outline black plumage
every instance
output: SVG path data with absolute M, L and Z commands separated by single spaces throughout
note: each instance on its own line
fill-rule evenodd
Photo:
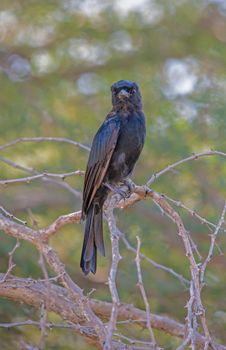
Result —
M 86 220 L 84 238 L 80 266 L 85 274 L 96 272 L 97 249 L 103 255 L 105 255 L 103 236 L 102 211 L 103 205 L 109 192 L 109 188 L 105 185 L 106 183 L 114 186 L 126 180 L 131 174 L 143 147 L 145 136 L 145 119 L 143 111 L 141 95 L 138 86 L 135 82 L 126 80 L 121 80 L 111 86 L 112 96 L 112 103 L 113 107 L 94 137 L 86 169 L 83 194 L 82 218 Z

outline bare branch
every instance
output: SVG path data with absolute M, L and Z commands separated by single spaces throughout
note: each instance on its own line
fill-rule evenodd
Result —
M 211 236 L 211 241 L 207 257 L 206 258 L 201 267 L 200 278 L 200 280 L 203 287 L 204 281 L 204 277 L 206 268 L 208 263 L 210 262 L 213 255 L 213 250 L 216 243 L 216 239 L 218 234 L 220 230 L 222 225 L 223 225 L 226 212 L 226 201 L 220 218 L 215 230 Z
M 47 313 L 48 305 L 45 305 L 45 302 L 42 302 L 40 310 L 40 338 L 38 348 L 41 350 L 45 348 L 45 339 L 48 335 L 47 331 L 47 327 L 48 315 Z M 38 262 L 42 270 L 42 271 L 47 288 L 48 296 L 48 300 L 51 294 L 50 289 L 50 285 L 51 281 L 49 277 L 45 260 L 42 251 L 40 250 L 39 254 L 40 254 Z M 31 218 L 33 228 L 38 230 L 39 229 L 38 222 L 35 218 L 31 210 L 29 210 L 29 214 Z
M 192 281 L 190 283 L 190 297 L 185 307 L 187 308 L 186 325 L 185 334 L 183 342 L 178 346 L 176 350 L 183 350 L 190 342 L 192 350 L 195 350 L 195 348 L 197 341 L 196 334 L 197 336 L 196 330 L 197 332 L 197 318 L 195 312 L 193 315 L 194 304 L 195 300 L 194 285 Z
M 184 205 L 181 201 L 177 201 L 164 194 L 162 194 L 163 197 L 174 204 L 178 207 L 180 207 L 184 209 L 189 212 L 189 214 L 193 217 L 197 218 L 200 222 L 202 224 L 206 224 L 210 230 L 211 232 L 215 227 L 216 229 L 216 225 L 213 223 L 207 220 L 198 214 L 195 210 L 191 209 Z M 225 229 L 224 231 L 226 231 Z
M 35 326 L 40 327 L 40 323 L 39 321 L 27 320 L 25 321 L 16 322 L 8 323 L 0 323 L 0 327 L 3 328 L 9 329 L 14 327 L 27 326 Z M 46 323 L 46 327 L 50 328 L 48 329 L 59 328 L 75 328 L 75 325 L 71 324 L 64 324 L 58 323 L 60 324 L 52 323 Z
M 105 329 L 101 321 L 95 315 L 92 311 L 90 307 L 88 299 L 84 295 L 82 291 L 72 280 L 66 272 L 64 266 L 60 261 L 57 255 L 53 249 L 44 241 L 42 236 L 39 232 L 11 221 L 0 214 L 0 229 L 4 230 L 9 235 L 29 241 L 35 245 L 44 255 L 50 267 L 54 270 L 56 274 L 61 276 L 61 281 L 65 287 L 69 290 L 74 299 L 80 301 L 79 305 L 80 305 L 81 314 L 86 320 L 92 324 L 95 331 L 99 339 L 99 343 L 103 343 L 105 338 Z M 23 230 L 20 228 L 23 227 Z
M 120 259 L 120 255 L 118 250 L 118 257 L 112 257 L 112 270 L 113 292 L 112 294 L 113 304 L 110 311 L 112 313 L 107 333 L 102 322 L 92 312 L 88 298 L 85 298 L 80 288 L 74 283 L 66 272 L 64 267 L 54 250 L 48 245 L 48 238 L 67 223 L 76 222 L 80 221 L 81 213 L 79 212 L 60 217 L 51 225 L 47 228 L 37 231 L 31 229 L 13 222 L 0 214 L 0 227 L 11 236 L 27 240 L 34 244 L 43 254 L 49 265 L 60 278 L 62 283 L 68 290 L 74 302 L 79 304 L 78 309 L 82 318 L 93 327 L 93 335 L 95 332 L 99 345 L 104 343 L 113 348 L 116 346 L 115 340 L 112 341 L 113 330 L 115 330 L 116 322 L 119 317 L 121 306 L 118 295 L 115 281 L 118 263 Z M 133 194 L 126 200 L 120 200 L 119 196 L 114 196 L 114 201 L 111 208 L 112 213 L 110 230 L 116 234 L 117 242 L 112 240 L 112 248 L 118 249 L 119 230 L 117 228 L 113 214 L 113 208 L 116 207 L 124 208 L 140 200 L 150 197 L 154 202 L 158 204 L 167 215 L 176 225 L 178 230 L 178 234 L 182 239 L 184 246 L 186 255 L 190 264 L 191 281 L 190 286 L 190 296 L 186 321 L 188 333 L 183 330 L 184 342 L 180 345 L 185 347 L 184 343 L 189 344 L 195 349 L 199 341 L 199 336 L 197 332 L 198 322 L 200 319 L 205 335 L 202 339 L 202 344 L 205 348 L 218 349 L 210 336 L 205 316 L 205 310 L 202 303 L 201 296 L 200 271 L 200 265 L 197 263 L 193 253 L 193 249 L 187 232 L 180 216 L 171 206 L 162 195 L 152 191 L 145 186 L 136 186 Z M 111 341 L 105 342 L 107 337 Z
M 186 255 L 189 261 L 190 265 L 190 269 L 192 281 L 191 280 L 192 286 L 190 289 L 190 297 L 194 302 L 194 306 L 192 302 L 193 309 L 192 316 L 193 317 L 192 321 L 193 327 L 196 327 L 196 316 L 200 317 L 202 325 L 205 335 L 206 339 L 209 343 L 213 344 L 212 340 L 211 340 L 205 316 L 205 309 L 203 306 L 201 298 L 200 275 L 200 269 L 195 259 L 189 237 L 185 228 L 182 220 L 178 213 L 175 211 L 165 199 L 164 197 L 157 193 L 150 190 L 146 187 L 141 188 L 139 187 L 135 187 L 136 194 L 131 195 L 133 196 L 133 200 L 131 197 L 129 202 L 136 202 L 136 201 L 149 196 L 161 207 L 174 222 L 178 229 L 178 234 L 182 239 L 184 246 Z M 196 328 L 193 328 L 193 334 L 196 334 Z M 194 293 L 194 300 L 191 292 Z M 190 340 L 194 342 L 193 339 Z
M 81 210 L 79 210 L 79 211 L 58 217 L 52 224 L 45 229 L 40 230 L 40 233 L 43 239 L 48 239 L 51 235 L 55 234 L 58 230 L 68 224 L 76 224 L 80 223 L 81 217 Z
M 6 209 L 1 206 L 0 205 L 0 209 L 4 214 L 5 215 L 10 218 L 24 225 L 27 225 L 27 222 L 18 218 L 11 213 L 6 210 Z
M 43 240 L 50 238 L 53 235 L 61 228 L 69 224 L 76 224 L 80 223 L 81 217 L 81 210 L 76 212 L 64 215 L 61 216 L 56 219 L 51 225 L 44 229 L 40 229 L 40 236 L 41 234 Z M 184 287 L 187 288 L 187 287 L 190 282 L 181 275 L 174 271 L 173 269 L 158 263 L 153 260 L 142 253 L 140 253 L 140 257 L 145 260 L 153 266 L 158 269 L 160 269 L 166 272 L 171 274 L 175 277 L 178 278 Z M 125 236 L 122 232 L 118 230 L 119 234 L 127 249 L 135 254 L 136 254 L 136 249 L 131 246 L 131 245 Z M 125 206 L 127 206 L 126 201 L 127 203 L 127 199 L 125 202 Z
M 6 185 L 16 183 L 29 183 L 33 180 L 44 178 L 58 178 L 62 180 L 63 180 L 67 177 L 77 175 L 82 176 L 80 175 L 84 175 L 84 171 L 77 170 L 72 172 L 60 174 L 53 173 L 49 173 L 47 172 L 34 175 L 26 177 L 21 178 L 11 179 L 0 180 L 0 185 Z
M 0 161 L 16 169 L 22 170 L 22 171 L 30 173 L 37 173 L 36 170 L 30 167 L 24 166 L 16 163 L 10 160 L 3 157 L 0 157 Z
M 48 306 L 46 306 L 44 302 L 41 304 L 40 315 L 40 329 L 41 331 L 39 343 L 39 349 L 41 350 L 45 348 L 45 339 L 48 334 L 47 331 L 47 323 L 48 317 L 47 312 Z M 41 251 L 40 250 L 39 264 L 41 267 L 43 273 L 44 279 L 45 277 L 45 282 L 47 286 L 47 291 L 49 295 L 48 298 L 49 300 L 50 294 L 50 285 L 51 281 L 49 279 L 47 268 L 45 262 L 44 257 Z
M 58 218 L 48 227 L 40 230 L 40 234 L 43 240 L 47 239 L 57 232 L 61 228 L 68 224 L 74 224 L 80 223 L 81 217 L 81 210 L 76 212 L 65 215 L 63 215 Z M 147 261 L 156 268 L 160 269 L 166 272 L 171 274 L 180 280 L 180 281 L 186 288 L 190 282 L 181 275 L 176 272 L 171 268 L 165 266 L 158 263 L 146 256 L 142 253 L 140 253 L 141 258 Z M 145 187 L 141 187 L 137 186 L 136 189 L 137 193 L 132 194 L 132 196 L 124 201 L 115 204 L 121 208 L 125 208 L 129 205 L 131 205 L 137 201 L 142 199 L 146 196 Z M 131 246 L 131 245 L 122 232 L 118 230 L 119 233 L 127 249 L 135 254 L 136 254 L 136 249 Z M 150 196 L 150 189 L 149 191 L 147 196 Z
M 155 345 L 150 344 L 150 342 L 142 341 L 137 339 L 133 339 L 123 335 L 120 333 L 115 333 L 114 335 L 120 338 L 125 340 L 131 344 L 131 345 L 140 344 L 144 345 L 146 347 L 139 347 L 139 349 L 150 350 L 154 350 L 156 349 Z
M 13 248 L 8 254 L 9 257 L 8 268 L 2 279 L 0 279 L 0 283 L 6 282 L 5 281 L 9 275 L 16 265 L 13 261 L 13 256 L 16 250 L 20 245 L 20 243 L 17 237 L 17 241 L 14 247 Z
M 120 301 L 117 289 L 116 282 L 116 277 L 117 273 L 118 265 L 121 259 L 119 248 L 119 237 L 117 229 L 116 222 L 113 212 L 113 207 L 111 203 L 110 203 L 107 211 L 106 212 L 107 219 L 110 232 L 111 243 L 112 249 L 112 260 L 111 267 L 108 279 L 109 288 L 111 293 L 112 301 L 112 306 L 111 315 L 107 329 L 107 334 L 106 341 L 104 346 L 104 350 L 112 350 L 112 343 L 113 333 L 116 327 L 117 317 L 118 313 L 118 309 L 120 305 Z
M 0 284 L 0 296 L 24 303 L 35 307 L 39 307 L 40 303 L 44 301 L 45 305 L 48 305 L 48 310 L 56 313 L 69 323 L 75 326 L 78 331 L 84 336 L 96 340 L 95 331 L 83 324 L 84 327 L 81 331 L 78 323 L 84 322 L 84 315 L 82 315 L 80 311 L 80 300 L 75 300 L 68 289 L 50 283 L 50 295 L 45 282 L 29 279 L 10 276 L 4 283 Z M 165 316 L 151 314 L 152 327 L 177 337 L 183 338 L 185 333 L 185 327 L 181 324 Z M 141 310 L 131 305 L 121 303 L 118 310 L 118 320 L 134 321 L 142 327 L 144 327 L 146 323 L 146 311 Z M 110 317 L 113 304 L 99 300 L 91 299 L 90 304 L 96 315 L 104 319 Z M 196 336 L 197 348 L 204 349 L 205 339 L 203 336 L 197 333 Z M 214 343 L 216 350 L 226 350 L 226 346 Z M 0 278 L 5 275 L 0 274 Z
M 192 238 L 189 231 L 187 231 L 187 233 L 192 249 L 196 254 L 199 260 L 202 260 L 202 256 L 199 251 L 197 245 Z
M 156 349 L 157 344 L 156 343 L 155 337 L 152 328 L 151 321 L 150 308 L 144 287 L 142 277 L 140 262 L 140 250 L 141 242 L 139 236 L 136 236 L 137 242 L 137 251 L 135 260 L 137 269 L 138 281 L 137 285 L 139 288 L 145 305 L 146 313 L 147 324 L 147 328 L 149 332 L 152 343 L 152 344 Z
M 70 192 L 76 197 L 81 198 L 81 193 L 77 191 L 68 184 L 68 183 L 56 180 L 53 178 L 46 176 L 45 175 L 30 167 L 26 167 L 16 163 L 10 160 L 0 157 L 0 161 L 1 161 L 17 169 L 19 169 L 28 173 L 33 174 L 32 177 L 33 179 L 38 178 L 45 182 L 50 182 L 55 184 L 61 187 L 65 188 Z M 10 180 L 3 180 L 5 186 L 8 184 Z M 25 182 L 28 183 L 32 180 L 30 178 L 30 181 L 28 176 L 28 181 Z M 13 179 L 13 182 L 21 182 L 19 181 L 14 181 Z M 63 180 L 63 179 L 64 178 L 60 179 Z M 58 176 L 53 176 L 56 177 Z
M 176 272 L 171 268 L 158 263 L 152 259 L 148 257 L 144 254 L 140 252 L 140 257 L 156 268 L 164 271 L 172 275 L 178 279 L 185 288 L 187 288 L 189 284 L 189 281 L 180 274 Z M 121 237 L 127 249 L 135 254 L 136 254 L 136 249 L 133 247 L 131 245 L 125 236 L 125 234 L 121 232 Z
M 26 142 L 42 142 L 51 141 L 63 143 L 67 143 L 72 145 L 83 149 L 87 151 L 90 151 L 90 148 L 80 143 L 70 139 L 57 137 L 23 137 L 14 140 L 1 146 L 0 147 L 0 151 L 13 146 L 19 143 Z
M 46 323 L 47 325 L 47 311 L 46 311 L 44 303 L 43 302 L 41 306 L 40 321 L 40 328 L 41 332 L 40 337 L 38 348 L 41 350 L 45 348 L 45 337 L 47 336 L 46 327 L 47 329 Z
M 217 155 L 226 157 L 226 153 L 220 151 L 208 150 L 210 151 L 201 152 L 196 154 L 192 154 L 192 155 L 188 157 L 178 161 L 168 166 L 162 170 L 152 175 L 150 179 L 147 181 L 146 185 L 149 186 L 158 178 L 167 172 L 171 171 L 176 167 L 182 164 L 191 160 L 197 160 L 197 159 L 202 157 L 209 156 Z

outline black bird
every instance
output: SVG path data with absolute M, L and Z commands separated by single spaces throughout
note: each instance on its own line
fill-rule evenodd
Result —
M 116 188 L 117 184 L 126 180 L 131 174 L 143 147 L 146 132 L 145 127 L 145 118 L 142 105 L 142 100 L 138 85 L 134 81 L 121 80 L 111 86 L 112 96 L 112 103 L 113 107 L 94 137 L 86 169 L 83 193 L 82 218 L 86 220 L 84 238 L 80 266 L 86 276 L 90 271 L 95 274 L 96 270 L 97 250 L 103 255 L 105 255 L 103 236 L 102 211 L 103 205 L 111 188 Z

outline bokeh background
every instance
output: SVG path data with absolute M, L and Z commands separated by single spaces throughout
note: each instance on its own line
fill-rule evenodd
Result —
M 211 149 L 226 151 L 226 0 L 170 0 L 102 0 L 49 0 L 0 0 L 0 145 L 19 137 L 51 136 L 68 138 L 89 145 L 95 132 L 111 108 L 110 85 L 120 79 L 135 80 L 139 85 L 143 96 L 145 113 L 147 118 L 147 138 L 143 153 L 136 167 L 133 177 L 137 184 L 143 184 L 156 172 L 168 165 L 193 153 Z M 212 222 L 218 221 L 226 195 L 226 159 L 215 156 L 187 163 L 161 177 L 152 184 L 153 189 L 182 202 Z M 135 247 L 137 233 L 142 241 L 142 252 L 154 260 L 171 268 L 189 278 L 189 271 L 183 248 L 175 228 L 151 201 L 146 201 L 118 214 L 118 225 Z M 56 184 L 37 180 L 28 183 L 0 186 L 0 205 L 31 225 L 31 211 L 40 228 L 47 225 L 60 215 L 74 211 L 82 207 L 80 198 L 68 190 Z M 52 142 L 38 143 L 19 143 L 1 152 L 0 156 L 19 164 L 43 172 L 63 173 L 79 169 L 84 170 L 88 153 L 71 145 Z M 52 240 L 52 244 L 74 280 L 88 292 L 95 287 L 94 297 L 104 300 L 111 300 L 106 283 L 110 263 L 110 246 L 108 229 L 105 225 L 105 237 L 107 248 L 107 258 L 99 258 L 97 275 L 84 278 L 79 268 L 79 261 L 84 225 L 64 227 Z M 225 256 L 226 242 L 225 233 L 220 233 L 218 239 L 220 251 L 216 249 L 214 258 L 208 268 L 206 278 L 207 285 L 202 294 L 210 328 L 217 340 L 226 343 L 226 260 Z M 186 312 L 185 306 L 189 293 L 176 278 L 147 264 L 142 262 L 144 281 L 153 312 L 167 315 L 183 323 Z M 118 275 L 118 287 L 121 300 L 143 308 L 143 302 L 136 285 L 137 278 L 133 254 L 128 252 L 121 244 L 122 259 Z M 38 262 L 39 256 L 36 250 L 26 242 L 21 242 L 21 246 L 16 252 L 14 259 L 16 266 L 14 273 L 23 277 L 43 278 Z M 56 329 L 51 331 L 46 341 L 46 349 L 92 349 L 90 345 L 72 331 Z M 34 345 L 39 341 L 39 329 L 26 327 L 8 330 L 0 329 L 0 349 L 16 349 L 21 339 Z M 39 312 L 30 307 L 0 299 L 0 322 L 7 322 L 39 318 Z M 191 235 L 204 257 L 209 246 L 209 229 L 182 210 L 178 208 Z M 0 268 L 2 273 L 7 270 L 8 253 L 15 244 L 14 240 L 1 233 L 0 238 Z M 10 166 L 0 160 L 0 179 L 6 179 L 27 176 L 26 172 Z M 156 332 L 158 342 L 169 349 L 175 349 L 179 343 L 178 339 Z M 78 176 L 65 179 L 77 192 L 82 190 L 83 178 Z M 56 315 L 49 314 L 49 320 L 55 322 L 59 321 Z M 129 329 L 124 329 L 126 335 L 131 335 Z

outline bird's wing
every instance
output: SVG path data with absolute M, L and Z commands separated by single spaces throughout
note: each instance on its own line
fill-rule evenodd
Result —
M 96 192 L 100 186 L 106 173 L 111 157 L 116 145 L 120 128 L 120 119 L 116 116 L 105 120 L 105 121 L 97 132 L 94 138 L 91 149 L 87 165 L 85 176 L 84 186 L 83 193 L 83 206 L 82 211 L 85 215 L 92 202 Z

